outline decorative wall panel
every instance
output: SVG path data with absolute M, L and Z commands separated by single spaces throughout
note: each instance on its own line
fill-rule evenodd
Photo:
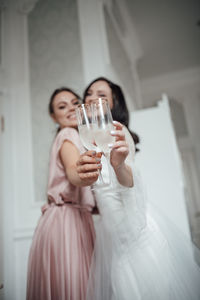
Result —
M 77 5 L 76 1 L 64 0 L 42 0 L 37 3 L 34 9 L 29 16 L 29 34 L 30 56 L 30 70 L 32 113 L 34 160 L 35 196 L 35 201 L 46 201 L 46 190 L 49 154 L 50 146 L 56 132 L 55 126 L 48 114 L 48 103 L 50 96 L 54 89 L 63 86 L 71 87 L 78 92 L 82 91 L 83 87 L 83 73 L 80 44 L 79 27 L 77 11 Z

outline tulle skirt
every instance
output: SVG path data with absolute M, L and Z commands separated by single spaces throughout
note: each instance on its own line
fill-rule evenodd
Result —
M 183 234 L 176 226 L 151 203 L 147 201 L 146 193 L 139 170 L 135 167 L 133 157 L 135 156 L 130 152 L 126 162 L 133 169 L 134 186 L 131 188 L 122 187 L 118 182 L 114 172 L 110 175 L 112 179 L 114 188 L 109 186 L 95 189 L 95 194 L 97 203 L 100 213 L 100 219 L 95 223 L 96 231 L 96 235 L 95 248 L 91 267 L 88 287 L 87 292 L 87 300 L 200 300 L 200 269 L 194 259 L 192 244 L 188 237 Z M 128 141 L 130 149 L 133 149 L 131 137 Z M 196 255 L 200 256 L 196 248 Z
M 168 219 L 161 215 L 152 207 L 148 207 L 146 215 L 146 222 L 141 222 L 135 234 L 131 228 L 127 228 L 130 224 L 127 220 L 126 213 L 117 224 L 109 219 L 109 213 L 107 216 L 103 214 L 96 223 L 96 241 L 87 294 L 87 300 L 200 300 L 200 270 L 193 257 L 193 253 L 191 243 Z M 123 215 L 123 209 L 121 206 L 119 214 Z M 116 208 L 115 214 L 119 213 Z M 118 215 L 117 220 L 121 219 Z
M 91 213 L 85 209 L 83 210 L 66 204 L 62 206 L 55 206 L 49 207 L 41 217 L 35 232 L 29 256 L 27 287 L 27 300 L 85 300 L 89 273 L 94 244 L 94 227 Z

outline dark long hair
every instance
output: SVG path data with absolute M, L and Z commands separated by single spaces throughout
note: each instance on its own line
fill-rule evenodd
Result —
M 81 100 L 80 96 L 71 89 L 66 87 L 61 87 L 56 89 L 55 89 L 50 98 L 48 108 L 49 114 L 52 115 L 54 113 L 53 104 L 54 99 L 56 95 L 64 91 L 72 93 L 76 98 L 77 96 L 77 99 Z M 58 128 L 57 133 L 60 131 L 60 128 Z
M 85 102 L 85 99 L 87 95 L 88 91 L 92 85 L 94 83 L 98 81 L 104 81 L 108 84 L 111 89 L 112 93 L 113 107 L 111 110 L 112 114 L 114 120 L 118 121 L 127 127 L 134 141 L 135 145 L 137 145 L 140 141 L 139 136 L 135 133 L 129 129 L 129 114 L 124 95 L 122 90 L 120 86 L 116 84 L 104 77 L 98 77 L 89 84 L 85 90 L 83 96 L 83 102 Z M 136 151 L 140 151 L 139 150 L 136 146 Z

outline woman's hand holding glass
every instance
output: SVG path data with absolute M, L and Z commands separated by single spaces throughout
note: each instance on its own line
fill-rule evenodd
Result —
M 120 123 L 116 121 L 113 121 L 114 127 L 115 125 L 115 130 L 112 130 L 111 133 L 112 136 L 115 137 L 115 141 L 113 144 L 109 144 L 110 150 L 111 148 L 110 157 L 110 162 L 114 169 L 118 169 L 118 168 L 122 167 L 129 153 L 129 148 L 128 143 L 127 143 L 125 138 L 125 134 L 123 130 L 123 125 Z
M 81 155 L 76 165 L 77 165 L 77 171 L 81 180 L 86 184 L 84 185 L 91 185 L 95 182 L 97 181 L 99 174 L 99 170 L 101 170 L 101 164 L 100 162 L 101 160 L 99 153 L 96 153 L 96 151 L 90 150 L 88 151 L 87 151 Z

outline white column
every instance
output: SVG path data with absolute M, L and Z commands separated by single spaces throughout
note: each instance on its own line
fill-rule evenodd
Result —
M 5 10 L 4 21 L 5 19 L 5 44 L 6 48 L 5 59 L 5 66 L 8 95 L 10 102 L 10 107 L 12 134 L 12 139 L 11 143 L 12 151 L 13 177 L 14 185 L 13 189 L 14 193 L 14 199 L 15 218 L 14 216 L 15 230 L 25 226 L 30 223 L 29 208 L 34 201 L 33 176 L 33 164 L 32 141 L 31 110 L 30 92 L 29 71 L 29 47 L 28 36 L 27 15 L 33 7 L 33 5 L 37 1 L 24 1 L 20 0 L 18 1 L 10 0 Z
M 32 206 L 34 196 L 33 191 L 32 139 L 31 118 L 30 87 L 29 84 L 29 55 L 27 27 L 27 15 L 34 6 L 37 1 L 19 0 L 7 0 L 4 5 L 3 16 L 3 70 L 5 82 L 4 88 L 5 92 L 3 95 L 5 106 L 5 116 L 4 163 L 3 167 L 4 177 L 4 194 L 3 194 L 5 222 L 4 226 L 5 230 L 4 249 L 4 266 L 5 270 L 4 275 L 4 299 L 23 299 L 22 294 L 24 295 L 24 287 L 27 283 L 23 280 L 24 272 L 26 275 L 26 270 L 21 265 L 18 271 L 16 267 L 18 263 L 18 256 L 16 252 L 18 245 L 16 242 L 16 233 L 20 230 L 25 231 L 28 227 L 35 214 L 31 206 Z M 27 260 L 24 254 L 22 262 Z
M 137 109 L 141 109 L 143 107 L 141 91 L 141 85 L 138 72 L 137 69 L 137 62 L 133 62 L 131 65 L 132 77 L 133 77 L 134 93 L 134 98 L 135 102 L 134 100 L 135 108 Z
M 78 8 L 80 27 L 80 34 L 82 50 L 84 75 L 85 79 L 85 84 L 88 84 L 90 81 L 99 76 L 109 76 L 110 78 L 112 72 L 109 65 L 110 63 L 109 52 L 107 38 L 104 16 L 103 8 L 103 4 L 101 0 L 78 0 Z
M 137 33 L 135 29 L 134 23 L 130 14 L 127 8 L 127 5 L 125 1 L 117 0 L 114 1 L 110 0 L 103 0 L 104 4 L 105 5 L 111 19 L 117 35 L 120 42 L 123 47 L 127 57 L 130 61 L 131 75 L 133 83 L 134 95 L 132 95 L 134 98 L 134 102 L 132 98 L 127 97 L 129 109 L 132 111 L 133 110 L 142 108 L 142 98 L 141 93 L 140 80 L 138 72 L 138 65 L 137 67 L 138 60 L 142 57 L 143 53 L 142 49 Z

